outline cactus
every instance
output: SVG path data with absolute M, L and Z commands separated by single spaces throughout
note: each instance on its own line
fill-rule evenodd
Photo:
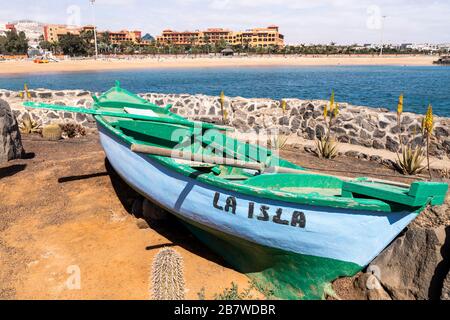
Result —
M 43 127 L 42 134 L 43 138 L 47 140 L 54 141 L 60 140 L 62 136 L 62 131 L 61 127 L 57 124 L 52 124 Z
M 183 300 L 185 296 L 185 285 L 183 271 L 183 260 L 180 254 L 171 248 L 164 248 L 158 252 L 153 261 L 152 270 L 152 296 L 154 300 Z

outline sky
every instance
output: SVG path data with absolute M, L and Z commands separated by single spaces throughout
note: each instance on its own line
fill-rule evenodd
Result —
M 165 28 L 181 31 L 220 27 L 236 30 L 243 30 L 275 24 L 280 26 L 280 30 L 285 36 L 287 44 L 316 43 L 360 44 L 371 43 L 450 43 L 450 0 L 445 0 L 161 0 L 95 0 L 95 21 L 100 30 L 135 29 L 158 36 Z M 0 23 L 21 19 L 30 19 L 46 23 L 77 24 L 85 25 L 93 22 L 92 6 L 88 0 L 38 0 L 18 0 L 10 1 L 2 0 L 0 11 Z

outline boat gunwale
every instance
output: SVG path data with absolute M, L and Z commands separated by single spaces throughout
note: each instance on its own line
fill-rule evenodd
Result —
M 406 210 L 395 210 L 395 206 L 387 202 L 377 199 L 350 198 L 326 196 L 318 194 L 300 194 L 289 192 L 272 190 L 265 188 L 242 184 L 239 184 L 207 175 L 200 175 L 194 178 L 200 182 L 219 188 L 233 192 L 241 193 L 247 196 L 251 196 L 263 199 L 274 200 L 302 205 L 307 205 L 361 211 L 371 211 L 388 213 L 404 211 Z M 195 170 L 176 163 L 173 159 L 158 156 L 146 155 L 146 156 L 183 175 L 189 177 L 196 172 Z M 123 141 L 130 146 L 134 143 L 138 143 L 133 138 L 114 128 L 112 124 L 102 116 L 94 116 L 97 122 Z M 410 207 L 412 212 L 420 213 L 425 206 L 418 208 Z

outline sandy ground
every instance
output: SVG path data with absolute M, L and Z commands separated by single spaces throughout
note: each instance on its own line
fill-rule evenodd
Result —
M 178 251 L 184 259 L 187 299 L 198 299 L 198 293 L 205 287 L 206 298 L 212 298 L 235 282 L 242 289 L 249 287 L 247 277 L 233 270 L 219 257 L 214 254 L 192 236 L 173 218 L 158 224 L 152 224 L 150 229 L 138 229 L 137 219 L 131 212 L 132 203 L 139 196 L 121 181 L 107 163 L 95 134 L 82 139 L 54 142 L 47 142 L 36 136 L 24 136 L 24 143 L 29 159 L 13 161 L 0 166 L 0 299 L 150 299 L 150 276 L 152 259 L 162 247 L 169 246 Z M 342 157 L 332 161 L 320 159 L 301 150 L 282 150 L 282 156 L 303 166 L 325 170 L 345 170 L 348 166 L 349 158 Z M 372 177 L 394 176 L 389 179 L 405 182 L 411 182 L 391 170 L 373 162 L 351 159 L 352 170 L 369 173 Z M 80 268 L 81 289 L 68 289 L 67 281 L 71 279 L 71 272 Z M 354 177 L 361 174 L 345 174 Z
M 141 230 L 136 226 L 137 219 L 130 213 L 133 200 L 138 196 L 124 184 L 105 164 L 105 156 L 94 135 L 87 139 L 61 142 L 24 141 L 26 151 L 36 153 L 33 159 L 16 161 L 0 166 L 0 299 L 150 299 L 150 279 L 152 259 L 162 247 L 172 247 L 181 254 L 184 260 L 186 288 L 186 299 L 198 299 L 198 293 L 205 287 L 206 298 L 211 298 L 236 282 L 242 290 L 249 286 L 247 277 L 229 268 L 221 259 L 210 252 L 173 219 L 150 229 Z M 67 281 L 72 281 L 71 275 L 78 267 L 80 271 L 81 290 L 68 290 Z
M 111 59 L 105 60 L 67 60 L 45 64 L 36 64 L 31 61 L 8 61 L 0 62 L 0 74 L 46 73 L 57 72 L 105 71 L 110 70 L 124 70 L 143 69 L 166 68 L 197 68 L 220 67 L 238 67 L 303 66 L 325 66 L 348 65 L 385 65 L 408 66 L 427 66 L 432 64 L 436 57 L 430 56 L 390 56 L 386 55 L 382 57 L 376 56 L 339 56 L 335 57 L 319 56 L 313 56 L 297 57 L 291 56 L 253 57 L 201 57 L 197 58 L 181 56 L 177 57 L 153 57 L 144 59 L 124 60 Z

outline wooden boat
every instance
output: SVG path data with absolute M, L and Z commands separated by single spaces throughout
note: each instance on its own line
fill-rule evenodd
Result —
M 94 114 L 98 125 L 101 143 L 110 162 L 119 175 L 132 187 L 145 197 L 170 212 L 182 221 L 192 233 L 238 270 L 250 276 L 262 287 L 273 290 L 275 296 L 284 299 L 321 299 L 328 284 L 339 277 L 354 275 L 365 267 L 421 213 L 427 205 L 442 205 L 448 189 L 448 184 L 420 182 L 404 185 L 361 178 L 353 180 L 309 172 L 298 166 L 276 156 L 269 150 L 228 138 L 228 144 L 218 143 L 225 140 L 225 129 L 214 125 L 189 121 L 170 112 L 170 107 L 157 107 L 117 86 L 99 97 L 94 97 L 95 105 L 91 110 L 26 102 L 27 107 L 61 110 Z M 220 162 L 227 156 L 228 163 Z

